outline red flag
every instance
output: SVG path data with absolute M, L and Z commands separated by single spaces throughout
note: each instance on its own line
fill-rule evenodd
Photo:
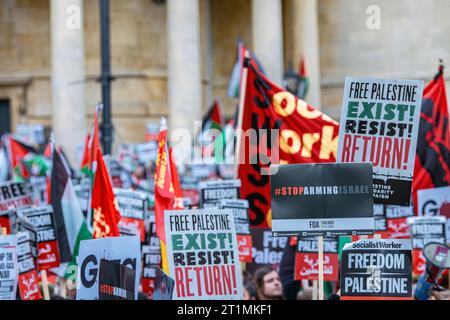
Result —
M 445 82 L 443 72 L 443 67 L 441 66 L 439 73 L 425 88 L 422 103 L 418 138 L 413 179 L 412 188 L 414 205 L 417 213 L 417 191 L 423 189 L 435 188 L 450 185 L 450 141 L 449 118 L 448 107 L 445 88 Z
M 176 164 L 173 157 L 172 147 L 170 147 L 169 150 L 169 155 L 170 167 L 172 178 L 172 183 L 173 185 L 175 198 L 174 199 L 173 209 L 177 210 L 182 209 L 184 209 L 183 198 L 183 193 L 182 191 L 178 173 L 177 170 Z
M 164 214 L 164 210 L 169 210 L 173 208 L 175 196 L 175 192 L 172 181 L 170 163 L 167 146 L 167 127 L 165 123 L 165 118 L 161 122 L 161 127 L 158 139 L 158 151 L 156 160 L 155 185 L 154 189 L 155 197 L 155 217 L 156 233 L 160 240 L 165 243 Z
M 261 175 L 261 168 L 269 168 L 268 160 L 275 155 L 271 145 L 270 129 L 279 129 L 279 159 L 270 159 L 275 163 L 303 163 L 334 162 L 336 157 L 338 136 L 339 131 L 337 122 L 305 102 L 273 83 L 257 69 L 251 60 L 248 71 L 243 121 L 242 125 L 243 135 L 240 151 L 239 177 L 242 182 L 241 197 L 248 200 L 250 205 L 249 212 L 252 227 L 270 227 L 271 218 L 270 175 Z M 254 129 L 257 136 L 257 140 L 248 139 L 250 129 Z M 257 129 L 265 129 L 269 132 L 263 136 Z
M 105 164 L 102 155 L 100 148 L 97 148 L 97 152 L 96 156 L 98 163 L 98 167 L 95 174 L 92 196 L 91 207 L 94 213 L 93 218 L 93 230 L 94 228 L 93 237 L 94 239 L 98 238 L 120 236 L 118 228 L 118 223 L 121 218 L 117 201 L 114 195 L 109 175 Z
M 90 136 L 89 132 L 86 137 L 85 144 L 84 148 L 82 161 L 80 167 L 82 171 L 89 170 L 90 162 L 90 151 L 89 146 Z
M 89 144 L 89 168 L 91 172 L 91 174 L 95 174 L 95 172 L 97 165 L 98 158 L 97 155 L 97 151 L 100 147 L 99 133 L 98 118 L 99 108 L 97 105 L 94 115 L 94 124 L 93 131 L 90 137 Z

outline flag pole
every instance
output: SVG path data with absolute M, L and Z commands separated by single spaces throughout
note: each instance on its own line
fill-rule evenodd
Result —
M 242 126 L 245 100 L 248 71 L 249 62 L 250 58 L 250 54 L 248 50 L 245 50 L 243 68 L 241 82 L 240 84 L 239 105 L 238 119 L 235 132 L 236 132 L 235 158 L 234 179 L 238 178 L 238 172 L 242 139 Z
M 41 270 L 42 285 L 43 289 L 44 300 L 50 300 L 50 297 L 48 283 L 47 274 L 46 270 Z
M 324 238 L 322 235 L 318 237 L 318 261 L 319 265 L 318 286 L 318 300 L 324 300 L 324 289 L 324 261 L 323 257 L 324 249 Z

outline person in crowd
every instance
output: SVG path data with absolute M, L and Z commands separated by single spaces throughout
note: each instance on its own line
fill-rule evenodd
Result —
M 257 300 L 257 292 L 255 287 L 251 282 L 247 282 L 244 286 L 244 300 Z
M 284 300 L 283 289 L 278 272 L 270 266 L 265 266 L 256 270 L 253 277 L 253 281 L 256 287 L 256 292 L 257 300 Z

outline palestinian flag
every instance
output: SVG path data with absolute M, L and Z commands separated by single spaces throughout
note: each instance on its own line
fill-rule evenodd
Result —
M 8 146 L 10 166 L 12 170 L 12 178 L 17 181 L 23 181 L 31 175 L 26 168 L 22 160 L 29 154 L 39 154 L 33 147 L 22 142 L 9 136 L 8 141 Z
M 76 258 L 78 255 L 80 241 L 93 238 L 88 230 L 79 202 L 74 190 L 70 175 L 69 170 L 63 157 L 59 151 L 54 150 L 51 180 L 51 201 L 54 211 L 55 227 L 57 235 L 61 263 L 76 264 Z
M 223 149 L 223 142 L 220 135 L 222 134 L 216 136 L 214 141 L 215 142 L 211 141 L 213 133 L 209 130 L 219 130 L 221 134 L 224 124 L 224 121 L 219 102 L 215 99 L 207 114 L 204 117 L 202 121 L 202 128 L 201 132 L 199 136 L 200 144 L 202 148 L 202 155 L 208 157 L 213 155 L 213 150 L 221 148 Z M 219 142 L 220 140 L 220 145 L 215 145 Z
M 90 134 L 87 134 L 86 138 L 85 143 L 82 161 L 80 166 L 81 168 L 82 173 L 86 175 L 86 176 L 90 176 L 91 175 L 90 166 L 90 150 L 89 148 Z
M 435 188 L 450 185 L 450 136 L 448 107 L 445 88 L 444 71 L 441 65 L 439 72 L 434 79 L 425 88 L 422 103 L 419 130 L 413 180 L 412 187 L 414 204 L 417 212 L 417 191 L 423 189 Z
M 98 167 L 95 174 L 92 192 L 91 208 L 93 211 L 93 238 L 95 239 L 99 238 L 120 236 L 118 227 L 118 223 L 121 219 L 118 204 L 113 191 L 111 180 L 100 149 L 98 147 L 96 156 Z
M 300 99 L 304 100 L 305 99 L 308 92 L 309 86 L 309 79 L 307 74 L 306 65 L 306 61 L 304 57 L 302 56 L 300 60 L 299 73 L 299 83 L 297 95 Z

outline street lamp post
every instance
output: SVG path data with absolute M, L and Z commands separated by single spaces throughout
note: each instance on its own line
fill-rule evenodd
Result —
M 100 0 L 100 24 L 101 46 L 101 74 L 100 78 L 102 90 L 102 98 L 103 106 L 101 130 L 101 138 L 103 149 L 103 153 L 106 155 L 111 154 L 112 144 L 112 133 L 111 110 L 111 82 L 113 78 L 111 74 L 110 53 L 110 29 L 109 0 Z

